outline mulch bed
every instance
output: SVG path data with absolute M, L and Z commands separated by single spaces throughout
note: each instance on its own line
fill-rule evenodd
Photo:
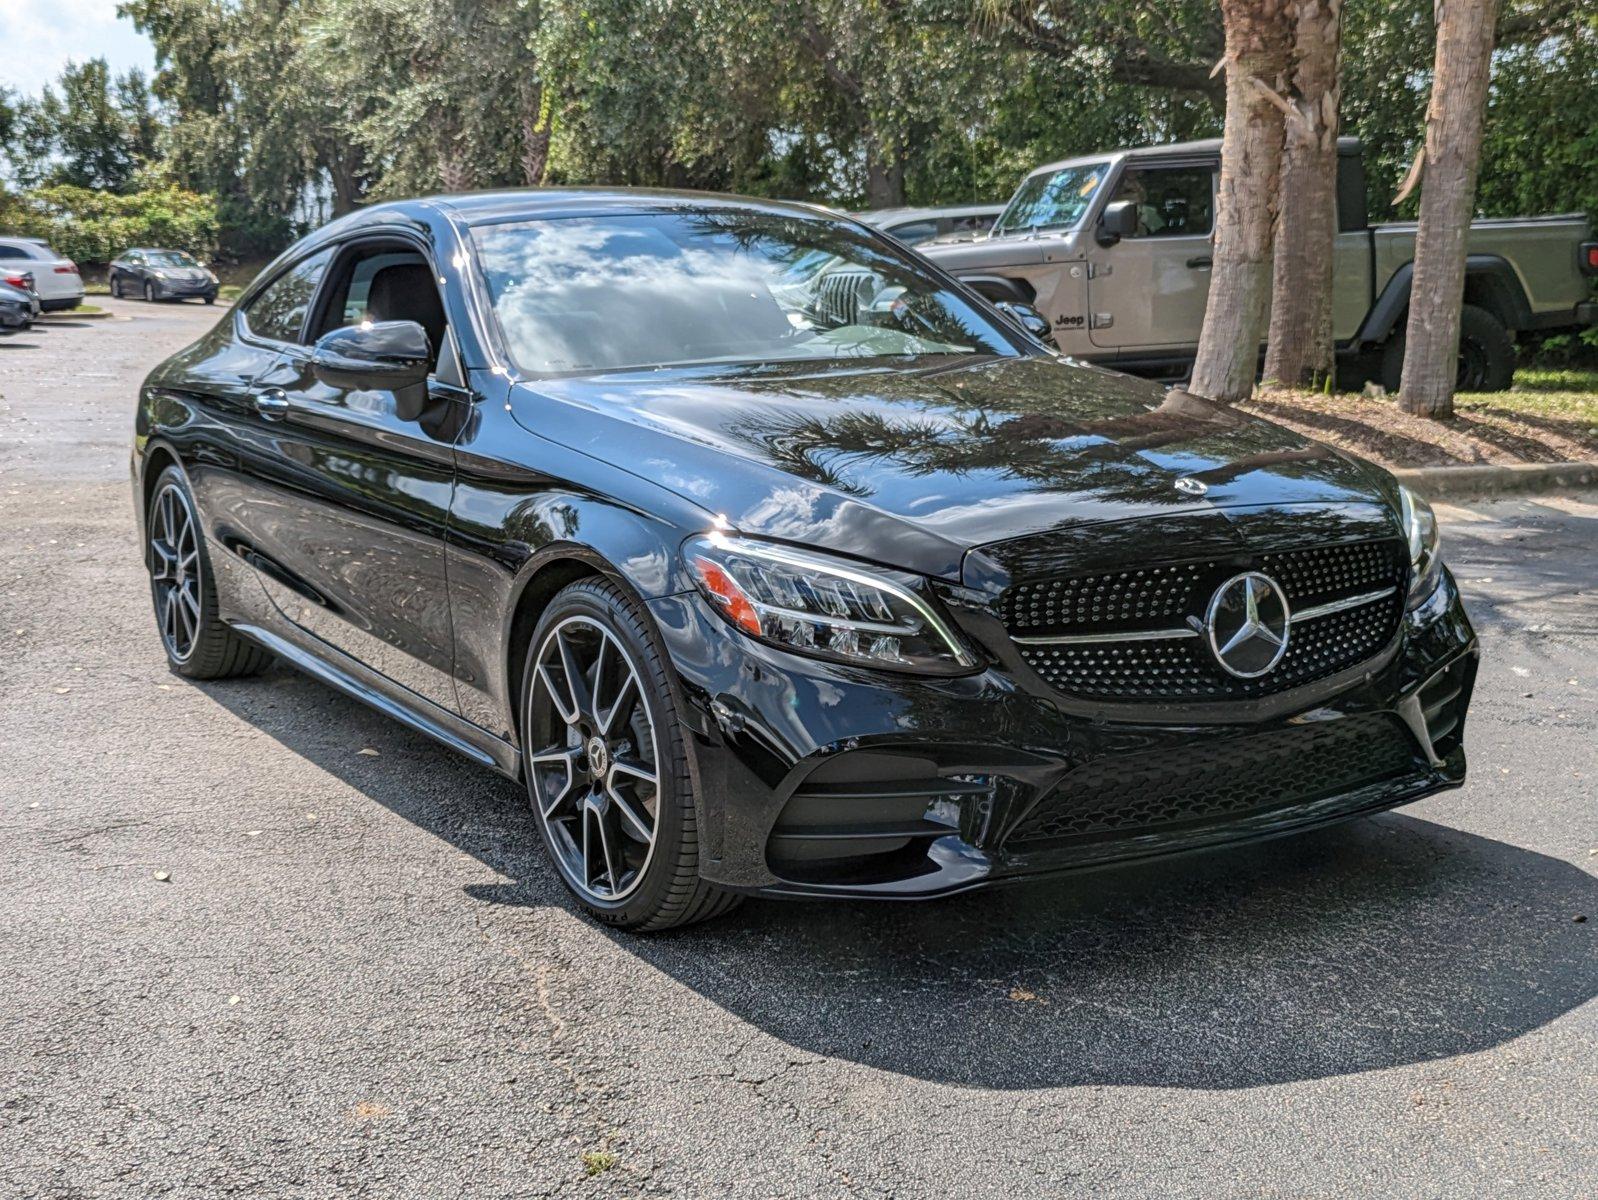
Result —
M 1441 421 L 1409 415 L 1392 399 L 1350 394 L 1325 395 L 1321 393 L 1275 390 L 1259 393 L 1240 408 L 1388 467 L 1410 467 L 1561 462 L 1598 460 L 1598 426 L 1583 419 L 1522 411 L 1496 402 L 1501 397 L 1462 400 L 1453 420 Z

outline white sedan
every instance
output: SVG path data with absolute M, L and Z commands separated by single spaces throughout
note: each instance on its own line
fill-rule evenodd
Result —
M 0 237 L 0 268 L 31 272 L 43 311 L 56 311 L 75 308 L 82 303 L 85 291 L 79 269 L 73 260 L 60 256 L 42 239 L 18 237 Z

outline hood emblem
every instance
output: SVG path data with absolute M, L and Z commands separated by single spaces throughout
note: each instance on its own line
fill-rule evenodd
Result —
M 1244 679 L 1257 678 L 1274 669 L 1286 653 L 1290 634 L 1291 615 L 1285 595 L 1277 582 L 1260 572 L 1247 572 L 1232 577 L 1220 585 L 1212 596 L 1206 613 L 1205 628 L 1211 650 L 1220 666 L 1231 675 Z
M 1185 494 L 1195 496 L 1204 496 L 1208 490 L 1208 486 L 1201 481 L 1190 477 L 1179 477 L 1174 484 L 1175 489 Z

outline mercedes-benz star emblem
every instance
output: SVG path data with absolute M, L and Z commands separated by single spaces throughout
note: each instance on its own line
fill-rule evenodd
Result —
M 1206 494 L 1208 490 L 1207 485 L 1201 481 L 1190 477 L 1179 477 L 1174 484 L 1175 489 L 1185 494 L 1195 496 L 1201 496 Z
M 1274 580 L 1260 572 L 1245 572 L 1229 579 L 1217 588 L 1208 606 L 1205 625 L 1211 649 L 1222 668 L 1234 676 L 1246 679 L 1262 676 L 1274 668 L 1287 652 L 1290 630 L 1290 613 L 1284 593 Z

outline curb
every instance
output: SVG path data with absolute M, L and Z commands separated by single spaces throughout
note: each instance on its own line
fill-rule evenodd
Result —
M 1521 493 L 1562 491 L 1577 488 L 1598 487 L 1598 462 L 1579 461 L 1575 462 L 1500 465 L 1496 464 L 1397 469 L 1390 471 L 1395 478 L 1429 499 L 1456 499 Z

